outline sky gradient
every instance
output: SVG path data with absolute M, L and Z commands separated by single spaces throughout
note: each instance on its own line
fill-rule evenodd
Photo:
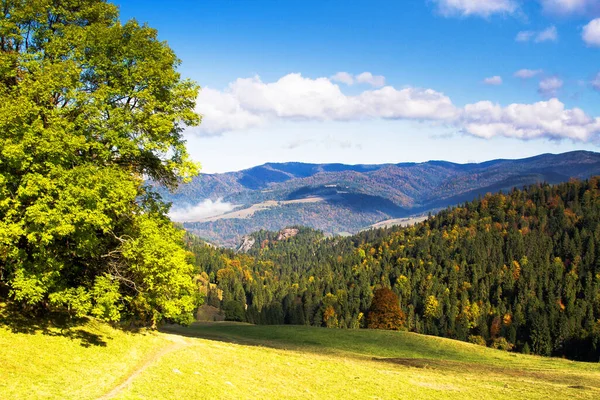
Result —
M 197 107 L 203 118 L 202 126 L 186 131 L 189 151 L 203 166 L 203 172 L 221 172 L 241 169 L 271 161 L 379 163 L 442 159 L 457 162 L 483 161 L 496 158 L 519 158 L 547 152 L 556 153 L 579 149 L 599 151 L 600 138 L 600 0 L 414 0 L 405 2 L 361 1 L 155 1 L 119 0 L 122 19 L 135 18 L 157 29 L 182 60 L 181 74 L 198 82 L 202 88 Z

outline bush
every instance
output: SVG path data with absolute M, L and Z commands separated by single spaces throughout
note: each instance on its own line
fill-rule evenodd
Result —
M 514 345 L 506 340 L 507 339 L 503 337 L 499 337 L 499 338 L 494 339 L 491 345 L 492 348 L 497 349 L 508 351 L 511 351 L 514 347 Z
M 485 339 L 481 336 L 477 335 L 470 335 L 468 338 L 468 342 L 474 344 L 486 347 L 486 343 Z

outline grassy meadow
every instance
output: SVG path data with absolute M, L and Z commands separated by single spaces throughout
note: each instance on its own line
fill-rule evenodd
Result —
M 165 336 L 160 334 L 139 332 L 135 333 L 124 332 L 95 321 L 90 321 L 83 324 L 69 327 L 48 325 L 36 326 L 19 329 L 0 325 L 0 399 L 96 399 L 108 392 L 149 357 L 170 343 Z
M 91 320 L 79 324 L 56 326 L 51 323 L 33 325 L 18 329 L 13 325 L 3 325 L 0 330 L 0 399 L 136 399 L 269 398 L 474 399 L 600 399 L 600 364 L 578 362 L 503 352 L 461 342 L 403 332 L 360 330 L 344 330 L 291 326 L 259 326 L 229 323 L 196 323 L 189 327 L 167 326 L 160 332 L 127 332 Z

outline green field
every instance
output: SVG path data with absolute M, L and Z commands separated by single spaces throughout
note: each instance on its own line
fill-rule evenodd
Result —
M 402 332 L 359 330 L 343 330 L 290 326 L 258 326 L 228 323 L 197 323 L 187 328 L 172 326 L 165 327 L 162 332 L 125 332 L 94 321 L 72 326 L 54 326 L 51 322 L 16 330 L 15 326 L 0 326 L 0 399 L 58 399 L 263 398 L 288 398 L 475 399 L 544 399 L 600 399 L 600 364 L 584 363 L 503 352 L 456 341 Z

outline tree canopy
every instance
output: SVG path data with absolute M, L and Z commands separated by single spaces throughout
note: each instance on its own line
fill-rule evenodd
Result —
M 194 82 L 182 79 L 177 69 L 180 62 L 166 43 L 158 40 L 157 31 L 133 20 L 121 24 L 116 6 L 100 0 L 2 0 L 0 8 L 0 284 L 7 289 L 12 300 L 32 309 L 61 308 L 77 315 L 91 314 L 113 321 L 128 316 L 155 323 L 165 317 L 183 323 L 190 320 L 196 293 L 192 279 L 193 270 L 182 247 L 182 233 L 176 230 L 166 216 L 167 207 L 145 182 L 148 178 L 172 188 L 196 174 L 200 167 L 189 158 L 182 135 L 184 127 L 197 125 L 201 119 L 194 110 L 198 87 Z
M 397 227 L 364 231 L 351 237 L 326 239 L 322 233 L 299 227 L 296 237 L 279 240 L 278 232 L 259 232 L 253 235 L 256 243 L 246 255 L 199 245 L 188 238 L 189 245 L 196 255 L 196 262 L 205 272 L 209 302 L 215 305 L 233 300 L 247 306 L 246 320 L 255 323 L 289 323 L 346 328 L 368 326 L 370 311 L 378 288 L 388 288 L 399 297 L 383 304 L 398 304 L 405 317 L 404 328 L 419 333 L 443 336 L 505 349 L 598 362 L 600 355 L 600 182 L 597 177 L 586 181 L 573 181 L 557 185 L 540 184 L 507 193 L 491 194 L 442 211 L 422 223 L 409 227 Z
M 376 329 L 399 330 L 404 326 L 405 317 L 399 305 L 399 298 L 390 288 L 381 288 L 374 291 L 373 299 L 367 317 L 367 327 L 371 329 Z

